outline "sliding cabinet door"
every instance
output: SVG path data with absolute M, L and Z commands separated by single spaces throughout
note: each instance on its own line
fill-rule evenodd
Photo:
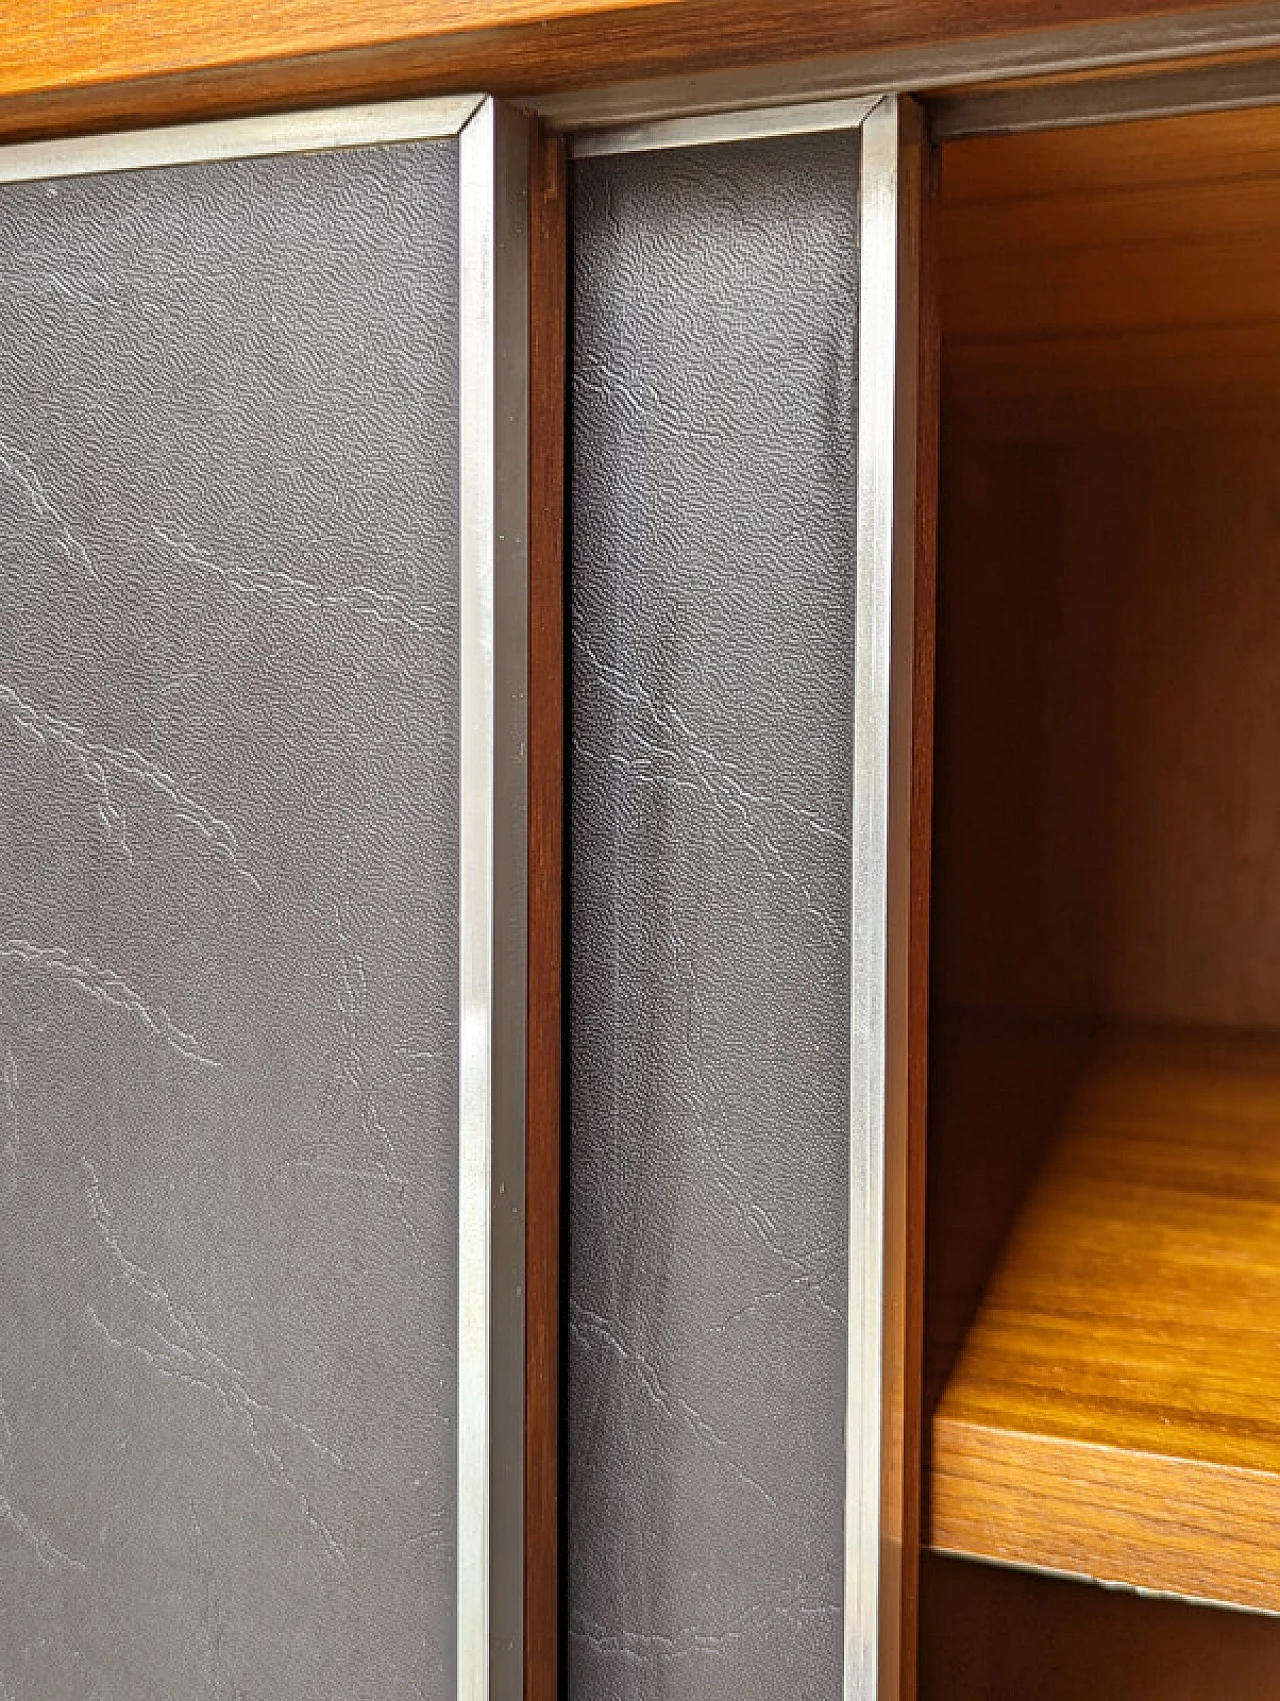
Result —
M 911 846 L 911 742 L 927 710 L 927 672 L 915 687 L 916 577 L 929 552 L 917 535 L 917 441 L 933 400 L 920 394 L 919 280 L 924 158 L 915 109 L 889 101 L 663 125 L 580 141 L 572 182 L 570 727 L 568 1635 L 570 1701 L 894 1701 L 912 1687 L 919 1283 L 907 1270 L 918 1249 L 920 1104 L 908 1091 L 906 1039 L 924 963 L 909 901 L 923 880 L 923 834 Z
M 509 112 L 472 98 L 228 124 L 0 151 L 0 1695 L 7 1701 L 410 1701 L 519 1695 L 522 1683 L 527 774 L 527 130 Z

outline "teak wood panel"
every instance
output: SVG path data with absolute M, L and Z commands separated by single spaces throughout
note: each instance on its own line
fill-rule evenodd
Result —
M 1271 1611 L 1280 1606 L 1280 1255 L 1280 1043 L 1269 1037 L 1190 1029 L 1130 1028 L 1100 1036 L 1066 1089 L 1048 1156 L 1020 1213 L 933 1419 L 930 1538 L 935 1547 Z
M 1241 1445 L 1234 1464 L 1159 1445 L 1177 1426 L 1157 1376 L 1149 1387 L 1151 1435 L 1108 1407 L 1089 1436 L 1044 1434 L 1046 1419 L 1028 1407 L 991 1422 L 973 1420 L 974 1355 L 991 1336 L 1001 1247 L 1049 1280 L 1072 1268 L 1097 1294 L 1012 1301 L 1028 1321 L 1070 1304 L 1082 1353 L 1111 1318 L 1109 1288 L 1155 1269 L 1137 1219 L 1118 1232 L 1109 1270 L 1087 1260 L 1089 1240 L 1021 1204 L 1069 1101 L 1091 1018 L 1280 1028 L 1280 627 L 1273 573 L 1280 522 L 1273 469 L 1280 428 L 1280 296 L 1254 251 L 1275 237 L 1278 129 L 1273 114 L 1241 115 L 951 145 L 944 152 L 944 413 L 939 609 L 926 1404 L 941 1405 L 928 1521 L 936 1539 L 985 1554 L 1257 1605 L 1275 1601 L 1274 1538 L 1261 1522 L 1275 1482 L 1253 1437 L 1271 1422 L 1265 1377 L 1224 1414 L 1202 1388 L 1200 1402 Z M 1220 1236 L 1243 1297 L 1267 1280 L 1266 1248 L 1232 1251 L 1222 1208 L 1210 1188 L 1187 1209 L 1197 1233 Z M 1111 1343 L 1114 1378 L 1143 1365 L 1141 1294 L 1131 1337 Z M 1000 1027 L 956 1026 L 944 1006 L 960 1003 L 1004 1012 Z M 1178 1145 L 1212 1144 L 1213 1117 L 1171 1122 Z M 1193 1331 L 1214 1285 L 1188 1282 L 1180 1302 Z M 1280 1136 L 1258 1131 L 1256 1194 Z M 1081 1380 L 1071 1359 L 1055 1368 L 1068 1407 Z M 1017 1369 L 990 1370 L 1016 1404 Z M 1176 1379 L 1177 1343 L 1159 1374 Z
M 1109 428 L 1033 436 L 1028 409 L 986 436 L 953 389 L 943 437 L 933 911 L 934 993 L 945 1003 L 1249 1027 L 1280 1025 L 1280 611 L 1275 576 L 1280 527 L 1275 478 L 1280 408 L 1184 411 L 1112 402 Z
M 959 395 L 1006 404 L 1013 398 L 1054 411 L 1091 401 L 1104 417 L 1120 391 L 1199 405 L 1214 397 L 1273 397 L 1280 385 L 1280 111 L 1274 108 L 951 144 L 944 148 L 943 291 L 949 386 Z
M 815 0 L 802 8 L 768 0 L 383 0 L 196 0 L 104 0 L 51 0 L 12 11 L 0 47 L 0 134 L 8 136 L 392 95 L 478 88 L 509 96 L 693 69 L 965 40 L 1044 27 L 1156 16 L 1169 10 L 1168 0 L 865 0 Z M 1200 9 L 1212 13 L 1232 0 L 1201 0 Z

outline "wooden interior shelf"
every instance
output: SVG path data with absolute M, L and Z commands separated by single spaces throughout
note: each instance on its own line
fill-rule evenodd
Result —
M 1055 1134 L 982 1298 L 932 1420 L 929 1532 L 936 1549 L 1249 1608 L 1280 1612 L 1280 1039 L 1199 1029 L 1127 1027 L 1106 1030 L 1090 1048 L 1061 1101 Z M 975 1149 L 988 1131 L 973 1127 Z

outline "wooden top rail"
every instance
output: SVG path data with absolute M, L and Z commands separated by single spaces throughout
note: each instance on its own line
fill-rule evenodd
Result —
M 263 0 L 11 0 L 0 31 L 0 139 L 336 102 L 475 89 L 513 97 L 706 69 L 967 42 L 1026 31 L 1154 18 L 1176 9 L 1164 0 L 656 0 Z M 1178 11 L 1241 11 L 1231 0 L 1184 0 Z

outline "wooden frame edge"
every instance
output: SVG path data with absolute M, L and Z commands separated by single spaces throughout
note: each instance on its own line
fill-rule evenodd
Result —
M 529 203 L 529 440 L 528 995 L 526 1186 L 525 1593 L 525 1701 L 556 1701 L 559 1681 L 559 1391 L 562 983 L 563 956 L 565 665 L 563 553 L 566 305 L 566 151 L 562 140 L 540 136 L 535 129 L 531 152 Z
M 917 360 L 916 515 L 914 566 L 908 928 L 907 1202 L 906 1292 L 915 1297 L 905 1321 L 904 1414 L 904 1549 L 902 1595 L 901 1701 L 915 1701 L 918 1687 L 920 1562 L 927 1438 L 923 1386 L 929 1026 L 929 1003 L 937 557 L 940 433 L 941 314 L 940 307 L 940 153 L 924 134 L 920 136 L 919 263 L 919 326 Z
M 842 92 L 883 93 L 1120 66 L 1154 66 L 1171 59 L 1280 51 L 1280 8 L 1268 0 L 1145 0 L 968 0 L 875 0 L 855 9 L 834 0 L 798 9 L 765 0 L 682 0 L 676 5 L 633 0 L 592 0 L 513 8 L 492 0 L 447 5 L 444 0 L 312 0 L 283 7 L 270 19 L 256 7 L 240 19 L 228 0 L 185 6 L 177 0 L 106 0 L 94 9 L 77 0 L 53 0 L 15 22 L 0 58 L 0 141 L 476 89 L 548 112 L 585 103 L 590 124 L 654 116 L 653 106 L 703 110 L 761 104 L 760 77 L 769 85 L 764 105 Z M 757 90 L 691 87 L 690 78 L 738 79 Z M 557 127 L 575 128 L 584 121 L 561 112 Z

